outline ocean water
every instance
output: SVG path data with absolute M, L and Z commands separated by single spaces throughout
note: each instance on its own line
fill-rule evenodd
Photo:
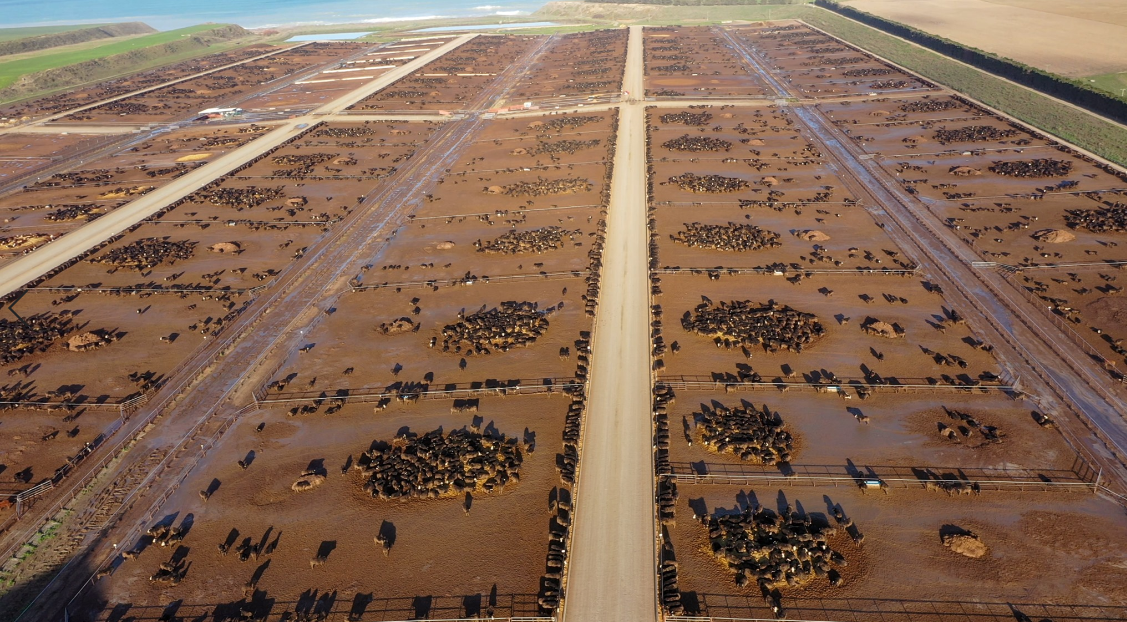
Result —
M 435 0 L 396 2 L 385 0 L 234 0 L 213 1 L 203 0 L 113 0 L 0 0 L 0 25 L 7 27 L 60 24 L 130 21 L 142 21 L 162 31 L 207 22 L 234 23 L 247 28 L 267 27 L 289 24 L 380 23 L 414 19 L 448 17 L 521 16 L 533 12 L 543 5 L 544 0 Z

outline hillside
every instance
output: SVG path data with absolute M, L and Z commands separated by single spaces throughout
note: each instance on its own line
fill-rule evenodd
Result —
M 34 36 L 6 41 L 0 41 L 0 56 L 19 54 L 99 40 L 128 36 L 157 33 L 155 29 L 141 22 L 129 22 L 127 23 L 113 24 Z
M 37 61 L 37 70 L 23 71 L 30 63 L 0 63 L 0 95 L 0 103 L 10 102 L 116 76 L 220 51 L 255 40 L 255 35 L 239 26 L 207 24 L 205 25 L 154 34 L 83 51 L 88 55 L 84 58 L 68 55 L 48 54 L 31 60 Z M 102 55 L 91 55 L 108 47 L 114 53 Z

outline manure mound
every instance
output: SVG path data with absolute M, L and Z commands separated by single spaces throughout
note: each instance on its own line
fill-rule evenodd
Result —
M 318 474 L 307 474 L 300 478 L 291 485 L 291 490 L 297 492 L 310 490 L 322 484 L 326 480 L 325 476 Z
M 1054 229 L 1045 229 L 1033 233 L 1031 237 L 1040 242 L 1047 243 L 1064 243 L 1074 241 L 1077 237 L 1070 232 Z
M 967 557 L 976 559 L 984 556 L 987 551 L 986 545 L 982 543 L 978 536 L 971 532 L 957 534 L 944 534 L 942 537 L 943 544 L 954 552 Z
M 70 337 L 66 342 L 68 350 L 78 352 L 85 351 L 97 348 L 107 344 L 113 341 L 100 331 L 95 331 L 84 333 Z
M 223 254 L 228 253 L 233 253 L 241 250 L 241 245 L 236 242 L 219 242 L 208 247 L 209 251 Z
M 798 237 L 804 240 L 818 242 L 827 241 L 831 239 L 829 235 L 817 230 L 805 230 L 796 234 Z

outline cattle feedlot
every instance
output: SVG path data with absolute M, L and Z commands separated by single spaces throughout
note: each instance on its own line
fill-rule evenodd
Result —
M 377 42 L 318 42 L 232 51 L 11 106 L 26 122 L 1 130 L 0 269 L 0 620 L 114 622 L 502 620 L 580 622 L 755 620 L 938 622 L 1127 620 L 1127 172 L 807 24 L 789 20 L 703 26 L 628 26 L 558 34 L 455 34 Z

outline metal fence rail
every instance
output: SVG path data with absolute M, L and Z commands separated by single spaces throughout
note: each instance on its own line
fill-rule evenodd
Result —
M 985 393 L 998 392 L 1012 396 L 1017 396 L 1022 393 L 1015 385 L 982 383 L 977 385 L 963 384 L 932 383 L 920 378 L 897 379 L 897 383 L 871 384 L 864 378 L 837 378 L 836 382 L 828 383 L 780 380 L 768 381 L 741 381 L 737 379 L 702 376 L 662 376 L 658 378 L 659 384 L 675 389 L 690 390 L 735 392 L 744 391 L 776 391 L 803 390 L 847 396 L 851 388 L 855 392 L 950 392 Z
M 776 276 L 799 275 L 867 276 L 901 276 L 906 277 L 918 275 L 921 271 L 917 266 L 911 269 L 871 268 L 835 269 L 803 268 L 788 267 L 784 269 L 776 269 L 772 267 L 757 267 L 747 268 L 725 267 L 669 267 L 651 270 L 655 274 L 690 274 L 697 275 L 716 274 L 736 276 L 741 275 L 757 275 Z
M 264 386 L 254 390 L 255 406 L 260 407 L 265 404 L 308 403 L 314 402 L 363 403 L 377 402 L 384 399 L 415 399 L 445 399 L 468 398 L 493 395 L 499 396 L 567 393 L 582 386 L 583 382 L 573 377 L 550 378 L 480 381 L 444 385 L 441 389 L 420 383 L 417 390 L 402 383 L 395 383 L 391 385 L 354 389 L 329 389 L 322 391 L 307 391 L 270 394 Z
M 1094 492 L 1099 488 L 1101 472 L 1093 468 L 1084 457 L 1077 455 L 1069 469 L 1042 469 L 942 466 L 856 466 L 851 463 L 843 465 L 780 465 L 774 469 L 733 464 L 697 462 L 674 462 L 670 464 L 672 472 L 661 476 L 679 483 L 696 484 L 740 485 L 756 484 L 763 485 L 858 486 L 867 481 L 878 481 L 890 488 L 927 488 L 931 485 L 962 484 L 965 490 L 1022 491 L 1059 491 Z
M 557 617 L 540 615 L 536 594 L 495 594 L 485 593 L 451 596 L 380 597 L 359 593 L 354 596 L 338 597 L 329 590 L 322 593 L 312 590 L 310 596 L 298 600 L 276 601 L 261 593 L 253 598 L 226 603 L 184 603 L 162 606 L 134 606 L 127 604 L 106 607 L 94 622 L 127 619 L 143 622 L 173 619 L 239 619 L 244 606 L 257 615 L 252 619 L 264 622 L 277 622 L 308 617 L 326 622 L 338 622 L 362 620 L 366 622 L 406 622 L 425 619 L 431 622 L 477 622 L 484 619 L 502 622 L 556 622 Z
M 762 598 L 743 595 L 688 592 L 695 616 L 666 616 L 666 622 L 751 622 L 768 620 L 798 622 L 1012 622 L 1016 620 L 1051 620 L 1058 622 L 1127 621 L 1127 607 L 1112 605 L 1105 606 L 1084 604 L 948 600 L 930 600 L 907 598 L 812 598 L 784 599 L 785 616 L 777 618 L 764 606 Z

